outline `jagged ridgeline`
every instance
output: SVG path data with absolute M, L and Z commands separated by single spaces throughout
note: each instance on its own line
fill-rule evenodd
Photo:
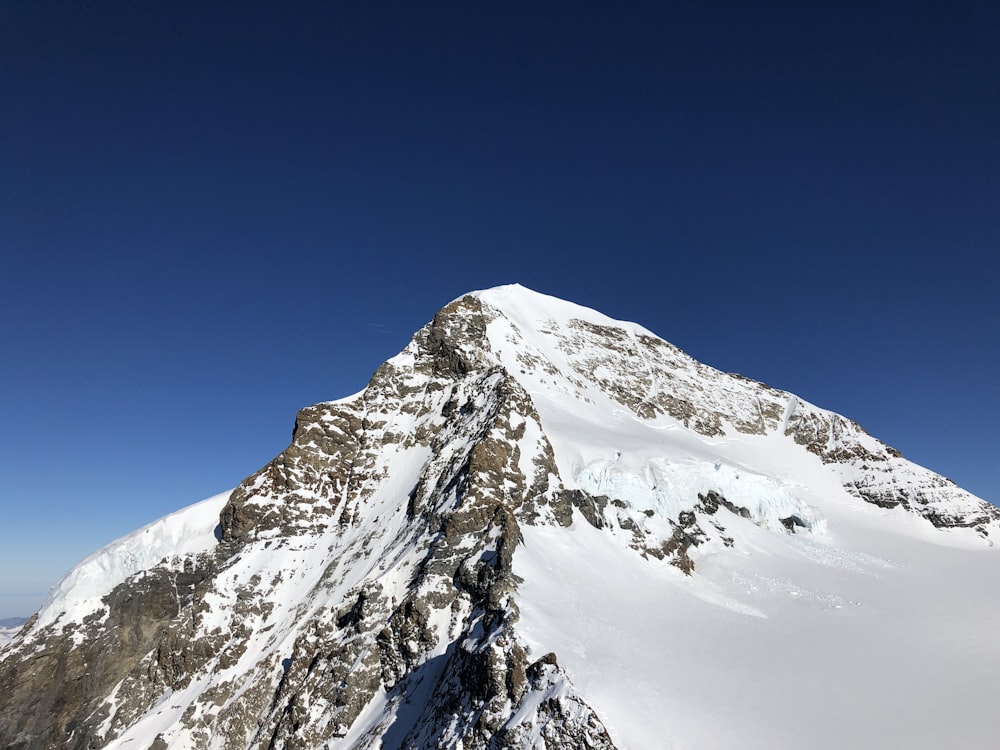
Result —
M 114 748 L 317 748 L 625 748 L 629 732 L 613 723 L 575 682 L 557 647 L 520 628 L 526 573 L 517 563 L 531 528 L 572 535 L 586 528 L 644 566 L 658 566 L 682 586 L 698 577 L 701 560 L 742 554 L 751 539 L 823 536 L 829 514 L 788 477 L 755 470 L 746 457 L 751 449 L 768 456 L 780 449 L 838 489 L 828 500 L 912 520 L 932 532 L 986 547 L 997 534 L 1000 512 L 939 476 L 912 464 L 849 421 L 773 388 L 701 365 L 647 330 L 513 285 L 465 296 L 444 307 L 401 353 L 380 366 L 363 392 L 299 411 L 289 447 L 230 493 L 189 507 L 107 547 L 70 572 L 43 607 L 0 653 L 0 747 L 20 750 Z

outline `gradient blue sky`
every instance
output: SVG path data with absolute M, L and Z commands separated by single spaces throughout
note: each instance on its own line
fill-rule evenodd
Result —
M 1000 501 L 997 461 L 1000 196 L 1000 7 L 995 3 L 562 3 L 362 3 L 24 2 L 0 3 L 0 617 L 31 613 L 58 576 L 90 551 L 164 514 L 235 485 L 286 446 L 297 408 L 352 393 L 442 305 L 466 291 L 514 281 L 645 325 L 708 364 L 755 378 L 852 417 L 881 439 L 989 500 Z

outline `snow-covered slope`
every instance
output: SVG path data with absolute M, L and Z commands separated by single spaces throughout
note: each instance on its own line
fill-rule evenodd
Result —
M 0 621 L 0 647 L 4 646 L 11 641 L 24 623 L 25 618 L 7 618 Z
M 88 615 L 102 608 L 101 599 L 130 577 L 158 564 L 183 566 L 184 558 L 208 552 L 218 543 L 219 515 L 231 492 L 224 492 L 175 512 L 115 541 L 84 559 L 55 584 L 35 618 L 33 626 L 38 629 L 60 621 L 81 622 Z
M 1000 649 L 988 628 L 1000 612 L 990 585 L 1000 573 L 1000 556 L 992 545 L 1000 527 L 1000 511 L 927 470 L 913 465 L 848 420 L 767 386 L 702 365 L 641 327 L 513 285 L 470 294 L 448 305 L 355 396 L 301 410 L 290 447 L 232 492 L 189 507 L 106 547 L 66 575 L 39 614 L 0 653 L 0 736 L 10 748 L 560 748 L 903 747 L 990 747 L 998 728 L 990 702 Z

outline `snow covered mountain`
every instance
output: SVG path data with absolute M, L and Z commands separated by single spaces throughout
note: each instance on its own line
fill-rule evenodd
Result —
M 466 295 L 446 306 L 354 396 L 300 410 L 289 448 L 234 490 L 179 511 L 107 546 L 70 571 L 40 610 L 0 652 L 0 745 L 10 749 L 318 748 L 701 748 L 985 747 L 994 745 L 1000 724 L 992 704 L 1000 651 L 997 638 L 1000 510 L 904 458 L 850 421 L 779 390 L 702 365 L 645 329 L 515 285 Z

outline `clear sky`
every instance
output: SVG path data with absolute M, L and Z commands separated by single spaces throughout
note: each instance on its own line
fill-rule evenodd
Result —
M 57 2 L 9 0 L 0 5 L 0 617 L 31 613 L 61 573 L 97 547 L 170 511 L 234 486 L 286 446 L 298 407 L 354 393 L 440 306 L 467 291 L 514 281 L 644 325 L 708 364 L 767 382 L 857 420 L 873 434 L 988 500 L 1000 501 L 997 461 L 1000 199 L 1000 6 L 996 3 L 469 3 Z

